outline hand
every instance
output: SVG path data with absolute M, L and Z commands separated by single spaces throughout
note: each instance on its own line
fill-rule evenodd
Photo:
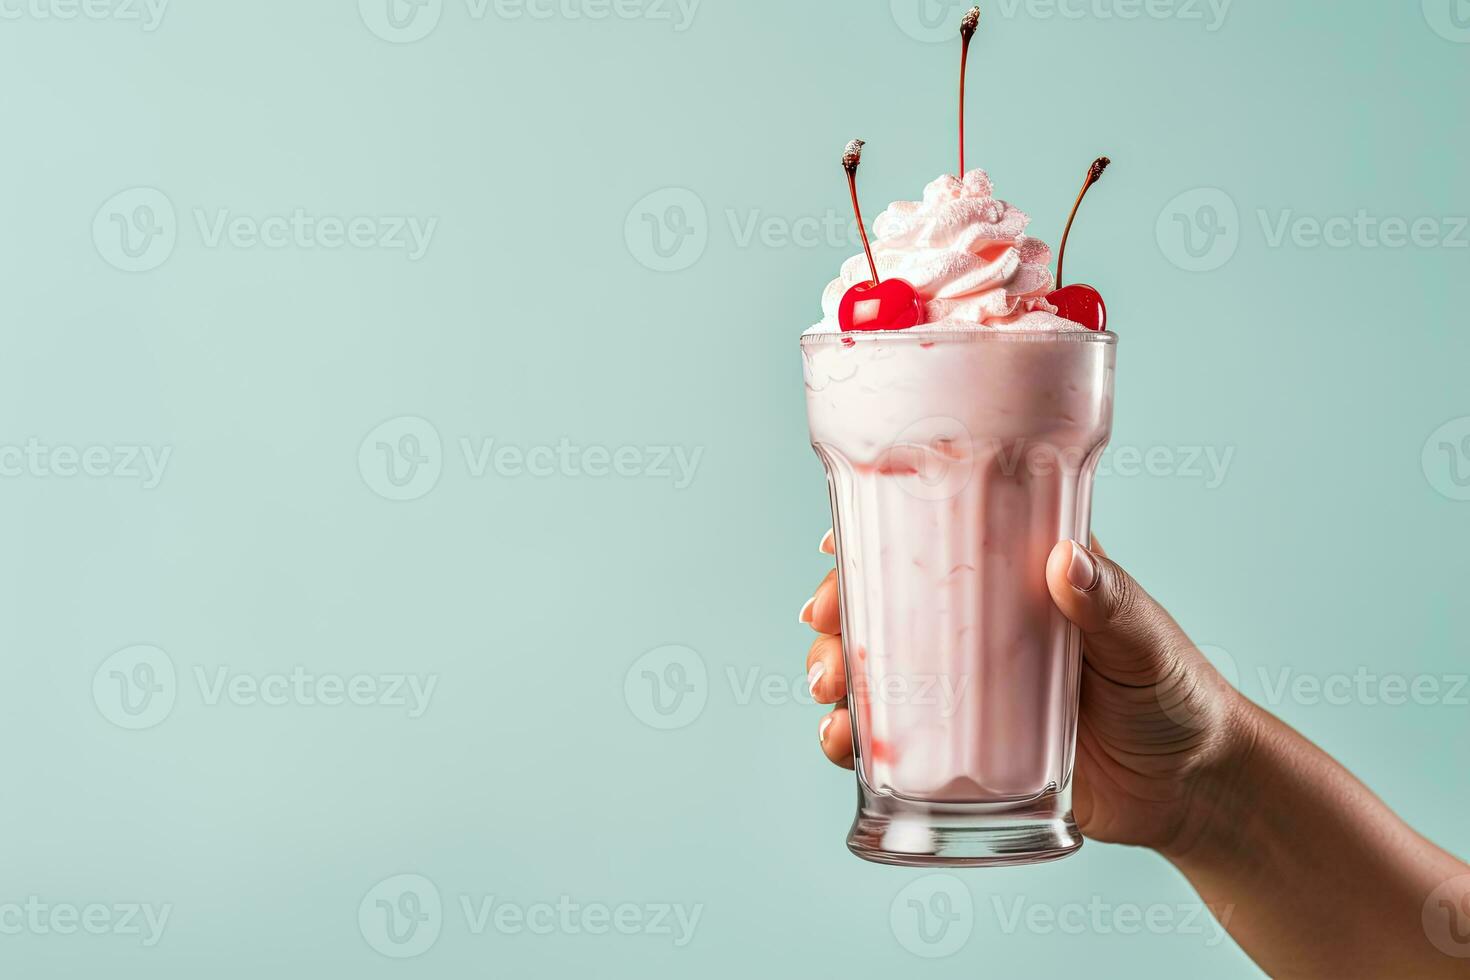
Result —
M 1232 764 L 1250 745 L 1251 715 L 1243 698 L 1219 675 L 1168 614 L 1116 562 L 1066 540 L 1055 547 L 1046 567 L 1048 589 L 1061 612 L 1084 632 L 1084 654 L 1073 801 L 1075 817 L 1083 834 L 1096 840 L 1153 847 L 1166 853 L 1189 846 L 1208 824 L 1217 784 L 1229 781 Z M 850 769 L 854 764 L 835 570 L 825 578 L 800 616 L 820 634 L 807 655 L 808 679 L 817 702 L 840 705 L 820 722 L 822 749 L 832 762 Z M 821 550 L 833 553 L 830 531 Z

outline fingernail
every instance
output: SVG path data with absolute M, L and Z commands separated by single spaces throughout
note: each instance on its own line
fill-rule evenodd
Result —
M 830 529 L 823 537 L 819 545 L 819 552 L 827 554 L 835 554 L 835 546 L 834 531 Z
M 1076 589 L 1083 592 L 1090 592 L 1097 584 L 1099 575 L 1096 563 L 1090 553 L 1079 543 L 1072 541 L 1072 557 L 1067 572 L 1068 581 Z
M 813 619 L 812 611 L 815 603 L 815 595 L 806 601 L 801 610 L 799 616 L 798 623 L 811 623 Z
M 822 661 L 817 661 L 810 669 L 808 675 L 809 691 L 815 699 L 815 687 L 824 675 L 826 671 L 826 664 Z
M 834 720 L 833 716 L 829 713 L 821 722 L 819 728 L 819 742 L 824 745 L 825 743 L 825 736 L 827 732 Z

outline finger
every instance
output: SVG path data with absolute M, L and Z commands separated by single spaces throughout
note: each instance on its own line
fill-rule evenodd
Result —
M 819 703 L 830 704 L 840 701 L 846 696 L 846 682 L 841 637 L 833 635 L 822 635 L 814 641 L 807 657 L 808 683 L 812 698 Z
M 831 555 L 835 555 L 835 537 L 834 530 L 829 529 L 823 537 L 819 545 L 819 552 Z
M 836 570 L 834 569 L 820 584 L 812 598 L 807 620 L 817 632 L 825 634 L 837 634 L 841 631 Z
M 1108 557 L 1107 553 L 1096 536 L 1092 535 L 1090 539 L 1090 549 L 1093 553 L 1102 557 Z
M 849 710 L 845 707 L 838 707 L 824 717 L 819 724 L 819 737 L 823 751 L 831 762 L 844 768 L 853 769 L 853 758 L 852 735 Z
M 1109 679 L 1138 684 L 1154 683 L 1177 664 L 1183 653 L 1193 647 L 1171 616 L 1114 561 L 1094 554 L 1074 541 L 1062 541 L 1051 551 L 1046 568 L 1048 587 L 1059 610 L 1083 631 L 1089 662 Z

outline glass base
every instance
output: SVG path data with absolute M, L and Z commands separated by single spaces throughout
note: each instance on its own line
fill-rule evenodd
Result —
M 1069 794 L 1049 793 L 1028 801 L 992 804 L 954 804 L 930 803 L 891 796 L 862 793 L 861 788 L 858 814 L 846 843 L 856 856 L 875 863 L 912 867 L 977 867 L 1033 864 L 1063 858 L 1077 851 L 1084 842 L 1071 814 Z

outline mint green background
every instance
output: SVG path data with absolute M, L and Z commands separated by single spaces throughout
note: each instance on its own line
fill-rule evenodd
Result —
M 1002 932 L 991 902 L 1186 904 L 1195 896 L 1157 856 L 1093 843 L 1058 865 L 963 874 L 978 910 L 972 938 L 949 960 L 918 959 L 889 930 L 890 902 L 918 873 L 862 864 L 844 851 L 853 777 L 822 762 L 811 704 L 737 702 L 726 671 L 799 681 L 809 633 L 795 613 L 829 564 L 814 548 L 828 521 L 820 467 L 807 446 L 796 339 L 849 247 L 739 246 L 728 218 L 842 215 L 840 148 L 852 136 L 870 141 L 862 188 L 872 214 L 952 166 L 955 47 L 910 38 L 884 3 L 704 1 L 686 32 L 655 20 L 474 19 L 454 0 L 425 40 L 397 46 L 372 35 L 351 1 L 173 2 L 156 32 L 114 21 L 0 20 L 3 331 L 0 444 L 172 446 L 166 479 L 151 491 L 128 479 L 0 477 L 5 804 L 0 810 L 0 901 L 173 903 L 165 938 L 151 950 L 127 936 L 0 935 L 0 971 L 11 976 L 1043 976 L 1253 976 L 1243 954 L 1198 935 Z M 1098 534 L 1198 639 L 1226 650 L 1251 697 L 1265 698 L 1257 672 L 1463 673 L 1470 506 L 1438 492 L 1419 461 L 1431 431 L 1467 414 L 1464 249 L 1269 247 L 1257 214 L 1447 216 L 1470 214 L 1464 174 L 1470 47 L 1435 33 L 1418 4 L 1239 1 L 1214 33 L 1198 21 L 986 14 L 972 75 L 971 155 L 1053 243 L 1087 162 L 1103 151 L 1115 161 L 1078 225 L 1070 274 L 1102 287 L 1121 338 L 1116 445 L 1231 447 L 1236 455 L 1220 488 L 1183 475 L 1102 478 L 1096 504 Z M 1421 830 L 1465 854 L 1470 707 L 1298 704 L 1272 707 L 1335 754 Z M 302 206 L 318 215 L 436 215 L 441 223 L 423 261 L 395 252 L 205 248 L 192 209 L 266 215 Z M 433 673 L 440 681 L 429 711 L 413 722 L 396 709 L 206 705 L 190 678 L 223 665 L 238 673 Z M 678 950 L 666 936 L 468 935 L 456 897 L 489 893 L 502 900 L 703 904 L 695 940 Z M 705 452 L 689 489 L 654 479 L 469 477 L 456 449 L 460 437 L 527 445 L 676 445 Z M 407 871 L 432 878 L 449 906 L 441 938 L 418 959 L 384 959 L 357 930 L 358 901 L 381 879 Z M 92 676 L 111 653 L 137 643 L 162 647 L 180 670 L 179 702 L 162 725 L 137 733 L 112 726 L 92 703 Z M 104 262 L 90 235 L 94 214 L 114 193 L 159 187 L 179 211 L 179 245 L 160 269 L 127 275 Z M 355 462 L 365 435 L 399 415 L 428 418 L 444 438 L 443 478 L 423 499 L 394 504 L 372 492 Z M 680 731 L 648 728 L 623 699 L 624 676 L 640 654 L 668 643 L 693 647 L 709 669 L 708 707 Z M 1240 210 L 1238 253 L 1212 272 L 1182 272 L 1160 249 L 1154 226 L 1167 201 L 1200 186 L 1224 189 Z M 708 209 L 708 250 L 687 270 L 657 274 L 630 252 L 623 226 L 636 201 L 668 186 L 692 190 Z

